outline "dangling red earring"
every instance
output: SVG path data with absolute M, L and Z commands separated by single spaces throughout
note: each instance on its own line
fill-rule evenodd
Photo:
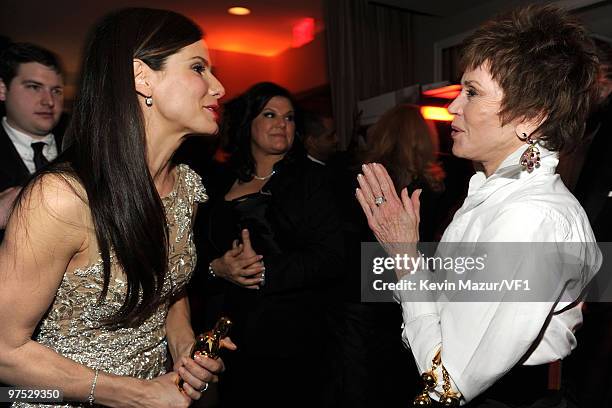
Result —
M 540 152 L 536 144 L 536 139 L 529 135 L 528 137 L 526 133 L 522 133 L 523 137 L 520 139 L 528 144 L 527 149 L 523 153 L 520 158 L 520 164 L 523 168 L 525 170 L 530 173 L 536 168 L 540 167 Z

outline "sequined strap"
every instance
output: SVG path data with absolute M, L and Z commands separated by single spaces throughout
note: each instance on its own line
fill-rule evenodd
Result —
M 202 182 L 201 176 L 198 174 L 188 166 L 184 164 L 180 164 L 181 172 L 184 185 L 186 187 L 186 191 L 189 198 L 189 202 L 192 203 L 198 202 L 202 203 L 208 201 L 208 196 L 205 188 Z

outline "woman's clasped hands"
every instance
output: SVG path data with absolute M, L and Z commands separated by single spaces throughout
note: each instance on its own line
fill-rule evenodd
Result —
M 228 250 L 224 255 L 212 261 L 211 266 L 212 270 L 216 276 L 223 278 L 235 284 L 248 289 L 259 289 L 264 280 L 264 276 L 265 268 L 263 262 L 263 256 L 256 254 L 252 247 L 249 232 L 246 228 L 241 231 L 241 243 L 236 240 L 233 242 L 232 249 Z

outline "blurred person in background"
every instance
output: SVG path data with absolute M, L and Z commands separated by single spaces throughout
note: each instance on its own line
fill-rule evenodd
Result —
M 376 405 L 388 406 L 404 402 L 404 397 L 395 392 L 399 387 L 406 392 L 415 392 L 419 377 L 406 370 L 406 366 L 413 365 L 411 354 L 403 347 L 400 336 L 401 314 L 396 305 L 387 303 L 369 303 L 361 301 L 360 261 L 361 243 L 375 241 L 376 237 L 372 233 L 354 195 L 357 185 L 355 178 L 360 169 L 360 163 L 381 162 L 390 170 L 395 185 L 411 190 L 425 189 L 424 196 L 430 207 L 420 226 L 427 241 L 433 241 L 440 217 L 437 210 L 438 198 L 444 191 L 444 172 L 437 160 L 437 135 L 434 128 L 423 119 L 417 106 L 402 104 L 389 110 L 368 130 L 366 148 L 355 157 L 348 173 L 344 173 L 337 185 L 340 205 L 342 209 L 346 254 L 353 254 L 345 261 L 342 280 L 338 284 L 331 310 L 331 326 L 333 334 L 334 360 L 333 381 L 337 406 L 369 407 Z
M 321 115 L 316 113 L 304 111 L 302 115 L 302 140 L 308 158 L 317 163 L 324 165 L 328 164 L 330 160 L 338 150 L 338 140 L 333 120 L 331 117 Z
M 441 215 L 436 204 L 436 200 L 445 190 L 444 179 L 446 174 L 437 159 L 438 147 L 438 136 L 434 125 L 426 121 L 422 116 L 418 106 L 406 104 L 401 104 L 388 111 L 368 130 L 367 139 L 367 147 L 358 159 L 358 163 L 379 163 L 385 166 L 399 193 L 404 187 L 411 193 L 418 189 L 422 190 L 421 197 L 428 205 L 423 208 L 419 232 L 423 242 L 431 242 L 439 238 L 436 233 L 440 226 Z

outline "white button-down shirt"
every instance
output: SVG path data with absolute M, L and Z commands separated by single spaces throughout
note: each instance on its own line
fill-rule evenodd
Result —
M 51 133 L 42 138 L 38 139 L 33 138 L 29 135 L 14 128 L 9 125 L 6 116 L 2 120 L 2 125 L 8 136 L 12 142 L 25 165 L 30 173 L 32 174 L 36 171 L 34 160 L 34 152 L 31 146 L 32 143 L 43 142 L 46 144 L 43 148 L 42 153 L 49 162 L 53 160 L 58 156 L 58 151 L 54 135 Z
M 595 273 L 601 263 L 601 254 L 595 245 L 584 245 L 584 262 L 574 270 L 574 276 L 559 274 L 559 278 L 574 282 L 571 302 L 402 302 L 404 326 L 403 339 L 410 347 L 421 372 L 431 370 L 432 359 L 440 347 L 442 362 L 450 376 L 454 385 L 463 395 L 465 403 L 482 393 L 517 364 L 536 365 L 558 360 L 567 356 L 576 345 L 573 331 L 583 320 L 577 295 Z M 531 173 L 521 170 L 519 159 L 525 147 L 520 148 L 506 159 L 495 173 L 488 178 L 481 172 L 477 172 L 470 180 L 468 196 L 442 237 L 442 242 L 596 242 L 584 210 L 555 173 L 558 162 L 557 154 L 540 147 L 542 164 Z M 541 276 L 534 276 L 534 268 L 517 261 L 513 268 L 514 278 L 537 280 Z M 557 279 L 555 268 L 543 268 L 541 279 Z M 437 375 L 441 385 L 443 376 Z M 565 282 L 560 282 L 560 287 L 565 288 Z
M 321 165 L 326 166 L 326 163 L 318 159 L 317 159 L 309 154 L 307 154 L 307 158 L 312 161 Z

